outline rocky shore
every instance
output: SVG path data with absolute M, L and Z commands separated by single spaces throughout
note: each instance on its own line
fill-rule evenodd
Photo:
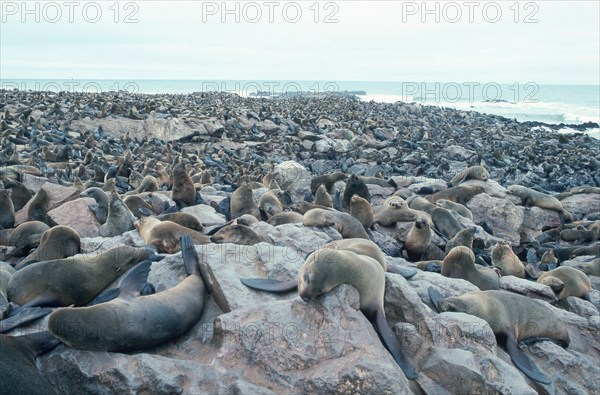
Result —
M 600 257 L 600 142 L 583 134 L 561 134 L 497 116 L 405 103 L 385 104 L 363 101 L 346 94 L 276 98 L 243 98 L 231 94 L 199 93 L 191 95 L 135 95 L 119 92 L 96 94 L 2 91 L 0 168 L 1 184 L 0 260 L 14 266 L 31 257 L 29 249 L 18 254 L 10 238 L 20 224 L 30 222 L 39 197 L 45 195 L 42 212 L 49 227 L 68 226 L 80 236 L 78 253 L 91 257 L 117 246 L 148 247 L 147 241 L 134 227 L 111 237 L 101 237 L 98 200 L 83 192 L 95 186 L 126 202 L 128 196 L 143 196 L 153 217 L 175 208 L 194 217 L 211 242 L 195 246 L 210 294 L 197 323 L 181 337 L 156 347 L 128 352 L 84 351 L 61 345 L 37 358 L 35 367 L 58 393 L 312 393 L 519 393 L 600 393 L 600 275 L 593 269 Z M 359 292 L 351 285 L 342 285 L 306 304 L 296 293 L 273 294 L 251 290 L 240 283 L 240 278 L 295 279 L 307 255 L 329 242 L 342 239 L 346 230 L 336 224 L 316 227 L 297 222 L 274 226 L 260 197 L 277 190 L 283 212 L 291 211 L 315 198 L 314 178 L 336 172 L 345 173 L 327 188 L 337 211 L 348 211 L 337 205 L 352 182 L 348 177 L 357 174 L 375 214 L 393 198 L 415 217 L 399 220 L 377 216 L 364 230 L 385 254 L 388 264 L 418 272 L 410 278 L 387 272 L 384 303 L 386 318 L 419 377 L 408 381 L 359 307 Z M 454 238 L 427 209 L 412 206 L 418 197 L 442 207 L 439 196 L 455 196 L 457 185 L 478 191 L 461 203 L 470 215 L 443 207 L 458 229 L 474 228 L 470 246 L 481 266 L 496 266 L 492 250 L 505 241 L 522 265 L 544 272 L 558 266 L 584 269 L 591 284 L 586 300 L 576 296 L 561 297 L 559 288 L 536 281 L 536 277 L 499 274 L 498 289 L 532 298 L 550 309 L 568 328 L 570 343 L 566 349 L 548 340 L 520 344 L 533 363 L 551 379 L 550 385 L 534 381 L 517 368 L 488 321 L 460 312 L 437 312 L 428 292 L 433 287 L 448 297 L 479 290 L 472 282 L 438 273 Z M 185 276 L 181 253 L 159 254 L 163 259 L 152 264 L 148 280 L 158 293 L 176 286 Z M 431 228 L 428 252 L 409 260 L 407 240 L 417 218 L 424 219 Z M 195 204 L 182 204 L 173 194 L 173 174 L 180 163 L 197 189 Z M 259 238 L 251 243 L 213 238 L 213 233 L 233 220 L 243 223 Z M 231 203 L 235 191 L 244 184 L 251 188 L 257 215 L 235 216 Z M 523 199 L 508 186 L 517 184 L 543 194 L 544 203 L 558 201 L 559 209 L 546 207 L 533 199 Z M 48 316 L 7 332 L 11 336 L 47 330 Z M 462 170 L 483 165 L 489 176 L 455 178 Z M 2 315 L 10 311 L 5 292 L 0 292 Z M 143 181 L 150 176 L 156 180 L 155 190 L 144 190 Z M 533 310 L 529 326 L 544 323 Z M 137 218 L 145 216 L 128 206 Z

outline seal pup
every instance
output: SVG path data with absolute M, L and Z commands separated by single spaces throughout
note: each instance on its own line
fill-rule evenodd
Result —
M 461 183 L 467 180 L 472 179 L 486 181 L 489 179 L 490 175 L 486 168 L 482 166 L 473 166 L 468 168 L 467 168 L 462 171 L 453 177 L 449 184 L 452 186 L 457 186 Z
M 369 239 L 368 235 L 362 224 L 355 218 L 349 214 L 332 210 L 315 208 L 306 212 L 303 217 L 303 222 L 304 226 L 310 227 L 312 226 L 317 227 L 334 226 L 344 238 L 360 238 Z
M 319 296 L 324 294 L 341 284 L 348 284 L 353 286 L 358 290 L 360 297 L 360 310 L 374 326 L 387 349 L 401 368 L 408 379 L 413 380 L 417 378 L 417 374 L 404 354 L 396 336 L 386 320 L 383 302 L 385 289 L 385 273 L 381 265 L 377 260 L 365 255 L 360 255 L 348 250 L 320 249 L 308 255 L 295 282 L 287 282 L 288 288 L 278 292 L 289 292 L 297 288 L 299 296 L 306 302 L 313 300 Z M 266 290 L 263 288 L 256 288 L 252 282 L 242 278 L 241 282 L 253 289 Z
M 9 229 L 14 227 L 15 219 L 15 211 L 13 203 L 9 194 L 8 190 L 0 190 L 0 208 L 1 206 L 0 215 L 0 229 L 2 228 Z
M 134 216 L 139 219 L 145 216 L 150 215 L 154 213 L 153 207 L 143 198 L 139 195 L 127 195 L 123 200 L 123 202 Z
M 313 203 L 316 205 L 321 206 L 333 208 L 333 201 L 331 196 L 327 191 L 326 187 L 322 183 L 317 189 L 315 194 L 315 198 Z
M 415 221 L 418 217 L 418 213 L 416 210 L 410 209 L 405 201 L 401 198 L 397 196 L 392 196 L 386 199 L 382 205 L 373 207 L 374 219 L 373 217 L 374 222 L 384 226 L 393 226 L 396 222 Z
M 433 288 L 429 288 L 429 295 L 434 306 L 441 312 L 458 312 L 470 314 L 485 320 L 498 338 L 505 339 L 505 347 L 513 362 L 527 377 L 544 384 L 550 384 L 551 380 L 546 375 L 540 371 L 527 355 L 519 347 L 519 342 L 528 340 L 545 339 L 552 339 L 564 347 L 568 347 L 570 340 L 566 325 L 557 317 L 551 309 L 542 303 L 526 296 L 503 291 L 475 291 L 456 297 L 443 298 L 441 294 Z
M 135 226 L 138 230 L 142 238 L 146 244 L 155 246 L 159 252 L 172 254 L 180 251 L 179 239 L 183 234 L 189 234 L 195 244 L 210 244 L 210 239 L 203 234 L 170 221 L 162 221 L 153 217 L 146 217 L 136 221 Z
M 468 208 L 461 204 L 453 202 L 449 200 L 444 199 L 440 199 L 436 201 L 436 205 L 451 211 L 454 211 L 460 215 L 473 221 L 473 216 L 471 211 Z
M 283 206 L 276 194 L 274 190 L 270 190 L 261 195 L 258 205 L 262 219 L 265 221 L 272 216 L 283 212 Z
M 139 186 L 135 189 L 131 191 L 126 192 L 124 196 L 136 195 L 145 192 L 154 192 L 158 191 L 158 181 L 154 176 L 150 175 L 146 175 L 142 180 Z
M 575 229 L 565 229 L 560 232 L 560 236 L 562 240 L 567 241 L 575 241 L 581 243 L 588 243 L 597 240 L 600 233 L 600 227 L 595 223 L 589 227 L 589 229 L 582 225 L 578 225 Z
M 194 206 L 196 203 L 196 193 L 195 186 L 191 178 L 186 171 L 184 162 L 180 162 L 173 170 L 172 183 L 172 200 L 176 203 L 179 208 L 190 206 Z
M 356 175 L 352 174 L 348 179 L 342 196 L 342 208 L 348 210 L 350 207 L 350 201 L 353 195 L 357 195 L 363 198 L 369 202 L 371 201 L 371 197 L 368 188 Z
M 507 242 L 499 242 L 501 243 L 496 243 L 491 252 L 492 262 L 493 265 L 501 269 L 502 273 L 502 276 L 507 276 L 512 275 L 521 278 L 525 278 L 525 267 L 518 257 Z
M 111 198 L 106 222 L 99 227 L 99 235 L 103 237 L 111 237 L 120 235 L 125 232 L 135 229 L 134 222 L 135 218 L 131 212 L 119 197 L 116 192 L 113 192 Z
M 437 230 L 448 239 L 452 239 L 459 232 L 463 229 L 463 227 L 450 211 L 441 207 L 434 206 L 434 207 L 430 213 L 431 219 Z
M 117 352 L 134 351 L 153 347 L 178 338 L 192 327 L 201 317 L 207 296 L 206 286 L 200 272 L 197 254 L 192 239 L 189 235 L 181 235 L 181 254 L 187 277 L 177 285 L 164 291 L 146 296 L 140 296 L 140 290 L 144 287 L 150 267 L 150 261 L 144 262 L 126 275 L 121 284 L 119 296 L 111 301 L 88 307 L 70 307 L 57 310 L 51 314 L 48 323 L 49 330 L 59 339 L 70 347 L 78 349 Z
M 428 252 L 431 241 L 431 231 L 429 225 L 425 219 L 419 218 L 414 223 L 407 235 L 404 247 L 406 253 L 406 257 L 412 262 L 421 261 Z
M 245 214 L 249 214 L 255 217 L 260 220 L 261 218 L 259 209 L 254 200 L 253 194 L 253 190 L 249 184 L 243 184 L 232 193 L 230 203 L 230 210 L 231 220 L 241 216 Z
M 47 306 L 51 307 L 72 305 L 79 306 L 87 303 L 119 276 L 134 265 L 144 259 L 148 259 L 149 253 L 148 249 L 125 246 L 120 246 L 96 255 L 83 254 L 61 259 L 34 263 L 14 273 L 11 277 L 8 287 L 8 299 L 22 307 L 39 306 Z
M 311 180 L 311 194 L 315 194 L 317 190 L 320 185 L 324 185 L 328 192 L 330 192 L 334 184 L 339 181 L 345 180 L 348 176 L 346 174 L 339 172 L 331 173 L 315 177 Z
M 47 206 L 49 197 L 45 189 L 41 188 L 34 196 L 31 201 L 27 210 L 27 221 L 39 221 L 48 224 L 47 211 Z
M 472 250 L 473 248 L 473 240 L 476 229 L 476 226 L 470 226 L 460 231 L 450 240 L 448 242 L 445 247 L 445 253 L 447 254 L 453 248 L 459 246 L 464 246 Z
M 12 256 L 25 256 L 29 254 L 30 250 L 39 246 L 43 233 L 50 229 L 50 228 L 47 224 L 40 221 L 27 221 L 17 226 L 11 234 L 9 238 L 8 245 L 14 247 L 11 253 Z
M 370 203 L 365 199 L 355 194 L 350 201 L 350 215 L 351 215 L 361 222 L 362 225 L 367 229 L 371 228 L 374 222 L 374 214 L 373 209 Z
M 203 232 L 204 228 L 200 222 L 195 216 L 188 213 L 182 212 L 175 213 L 162 214 L 156 217 L 162 221 L 169 221 L 173 222 L 190 229 L 195 230 L 199 232 Z
M 551 196 L 534 190 L 520 185 L 512 185 L 507 188 L 507 193 L 518 197 L 522 200 L 522 204 L 527 207 L 536 206 L 541 208 L 563 212 L 564 208 L 559 200 Z
M 441 274 L 450 278 L 460 278 L 470 282 L 482 290 L 497 290 L 499 287 L 499 276 L 494 270 L 484 267 L 479 268 L 475 266 L 475 256 L 472 250 L 464 246 L 453 247 L 442 261 Z
M 466 206 L 467 202 L 476 195 L 486 192 L 484 187 L 477 185 L 460 185 L 453 187 L 435 193 L 428 198 L 434 203 L 438 200 L 442 199 L 449 200 L 456 203 L 459 203 Z
M 0 378 L 0 392 L 4 395 L 19 395 L 23 394 L 34 395 L 40 395 L 57 394 L 54 389 L 39 372 L 35 362 L 36 357 L 56 347 L 60 342 L 47 331 L 45 332 L 35 333 L 19 336 L 14 336 L 0 335 Z
M 36 250 L 25 258 L 14 267 L 19 270 L 35 262 L 53 260 L 69 257 L 81 253 L 81 244 L 79 234 L 73 228 L 63 225 L 58 225 L 44 232 L 40 240 L 40 244 Z
M 303 215 L 297 212 L 293 211 L 289 211 L 287 212 L 279 213 L 269 218 L 268 223 L 273 226 L 277 226 L 290 223 L 303 223 Z
M 241 245 L 253 245 L 262 242 L 270 242 L 267 238 L 262 236 L 249 227 L 238 223 L 233 223 L 223 227 L 217 231 L 217 232 L 210 236 L 210 241 L 217 243 L 231 243 Z
M 562 266 L 542 274 L 537 280 L 536 282 L 549 286 L 554 292 L 559 300 L 565 299 L 570 296 L 578 297 L 590 301 L 589 292 L 591 289 L 591 283 L 586 274 L 579 270 L 568 266 Z
M 89 197 L 93 198 L 96 202 L 96 204 L 88 206 L 97 219 L 101 225 L 105 223 L 107 218 L 110 199 L 106 192 L 101 189 L 97 187 L 92 187 L 83 191 L 79 196 L 82 197 Z

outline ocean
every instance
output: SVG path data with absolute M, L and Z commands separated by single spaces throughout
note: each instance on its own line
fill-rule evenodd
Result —
M 267 97 L 302 91 L 306 92 L 319 93 L 348 91 L 356 94 L 363 100 L 390 103 L 399 101 L 420 103 L 424 105 L 434 105 L 498 115 L 523 121 L 536 121 L 551 124 L 565 124 L 600 123 L 600 85 L 560 85 L 538 84 L 531 82 L 516 82 L 511 84 L 490 82 L 392 82 L 344 81 L 220 80 L 52 80 L 0 79 L 0 88 L 8 89 L 59 91 L 100 92 L 123 90 L 134 93 L 160 94 L 164 93 L 181 94 L 200 92 L 226 91 L 246 97 Z M 600 140 L 600 128 L 588 128 L 585 133 Z M 561 132 L 573 132 L 573 129 L 564 128 Z

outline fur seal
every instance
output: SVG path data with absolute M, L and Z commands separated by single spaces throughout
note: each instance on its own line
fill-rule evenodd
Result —
M 150 215 L 154 213 L 153 208 L 146 200 L 139 195 L 127 195 L 123 200 L 123 202 L 134 216 L 139 219 L 149 213 Z
M 134 216 L 115 192 L 113 192 L 111 198 L 106 222 L 99 227 L 99 235 L 103 237 L 111 237 L 120 235 L 125 232 L 135 229 L 134 224 Z
M 27 210 L 27 221 L 39 221 L 48 224 L 47 211 L 47 206 L 49 197 L 45 189 L 41 188 L 34 196 L 31 201 Z
M 587 255 L 594 256 L 600 256 L 600 243 L 596 243 L 591 245 L 583 247 L 576 248 L 572 251 L 570 251 L 570 258 L 574 258 L 578 256 L 583 256 Z M 12 235 L 11 238 L 12 240 Z
M 8 246 L 15 246 L 11 253 L 14 256 L 24 256 L 28 255 L 31 249 L 39 246 L 42 235 L 51 228 L 48 225 L 40 221 L 27 221 L 17 226 L 9 237 Z
M 60 342 L 53 337 L 49 332 L 41 332 L 18 336 L 14 336 L 0 335 L 0 375 L 0 392 L 4 395 L 19 395 L 23 394 L 34 395 L 40 395 L 57 394 L 54 389 L 39 372 L 35 362 L 36 357 L 48 351 L 57 346 Z
M 461 183 L 467 180 L 472 179 L 486 181 L 489 179 L 490 175 L 486 168 L 482 166 L 473 166 L 468 168 L 467 168 L 462 171 L 453 177 L 449 184 L 452 186 L 457 186 Z
M 170 221 L 162 221 L 153 217 L 146 217 L 136 221 L 135 226 L 146 244 L 156 246 L 159 252 L 172 254 L 180 251 L 179 241 L 181 236 L 185 234 L 189 234 L 195 244 L 210 244 L 210 239 L 203 234 Z
M 14 273 L 9 281 L 8 292 L 9 300 L 24 307 L 37 306 L 48 306 L 52 307 L 73 305 L 78 306 L 86 304 L 120 275 L 137 263 L 149 256 L 148 249 L 125 246 L 119 246 L 94 256 L 83 254 L 61 259 L 34 263 Z
M 272 216 L 283 212 L 283 206 L 281 202 L 273 190 L 270 190 L 261 195 L 258 204 L 262 219 L 266 221 Z
M 436 201 L 436 205 L 451 211 L 454 211 L 460 215 L 473 221 L 473 216 L 471 211 L 468 208 L 461 204 L 453 202 L 449 200 L 444 199 L 440 199 Z
M 397 222 L 402 222 L 415 221 L 418 217 L 418 213 L 416 210 L 410 209 L 405 201 L 401 197 L 393 196 L 384 201 L 382 205 L 373 207 L 374 217 L 374 222 L 384 226 L 392 226 Z
M 300 270 L 296 281 L 284 282 L 271 282 L 273 286 L 269 287 L 269 280 L 258 283 L 253 279 L 241 279 L 242 283 L 251 288 L 273 292 L 289 292 L 297 289 L 300 296 L 306 303 L 330 291 L 340 284 L 347 284 L 352 285 L 358 290 L 360 297 L 360 309 L 368 320 L 373 324 L 384 344 L 409 380 L 417 379 L 417 374 L 404 354 L 395 334 L 385 319 L 385 312 L 383 306 L 383 300 L 385 289 L 385 273 L 380 262 L 370 256 L 357 254 L 351 251 L 323 248 L 309 254 Z
M 324 185 L 328 192 L 331 192 L 331 189 L 336 182 L 344 180 L 348 177 L 346 174 L 339 172 L 334 172 L 336 173 L 331 173 L 323 175 L 316 177 L 311 180 L 311 194 L 315 194 L 317 190 L 320 185 Z
M 449 200 L 456 203 L 459 203 L 466 206 L 467 202 L 473 197 L 478 194 L 486 192 L 484 187 L 477 185 L 466 185 L 462 186 L 460 185 L 437 192 L 430 196 L 431 202 L 435 203 L 438 200 L 442 199 Z
M 473 242 L 474 234 L 477 228 L 473 226 L 468 227 L 460 231 L 450 240 L 448 242 L 445 247 L 445 251 L 446 255 L 452 248 L 459 246 L 464 246 L 472 250 L 473 248 Z
M 454 278 L 460 278 L 470 282 L 482 290 L 495 290 L 499 288 L 499 276 L 494 270 L 484 267 L 479 268 L 475 266 L 475 254 L 468 248 L 463 246 L 453 247 L 442 261 L 441 274 L 447 277 Z
M 276 226 L 291 223 L 303 223 L 303 215 L 297 212 L 293 211 L 288 211 L 290 212 L 285 212 L 277 214 L 269 218 L 268 223 L 273 226 Z
M 408 259 L 413 262 L 420 261 L 424 258 L 429 248 L 431 241 L 431 231 L 429 225 L 426 220 L 419 218 L 414 223 L 411 229 L 408 233 L 404 246 Z
M 16 265 L 16 269 L 19 270 L 35 262 L 53 260 L 69 257 L 81 253 L 81 247 L 80 236 L 75 230 L 70 227 L 62 225 L 58 225 L 43 232 L 38 248 Z
M 363 226 L 367 229 L 371 228 L 374 222 L 374 216 L 373 209 L 370 203 L 365 199 L 355 194 L 350 201 L 350 215 L 351 215 L 360 221 Z
M 580 270 L 584 273 L 589 276 L 589 275 L 600 276 L 600 258 L 596 258 L 589 262 L 578 262 L 575 267 L 576 269 Z
M 303 217 L 303 224 L 308 227 L 312 226 L 317 227 L 334 226 L 344 238 L 361 238 L 368 239 L 368 235 L 363 226 L 358 220 L 349 214 L 332 210 L 316 208 L 306 212 Z
M 240 217 L 241 215 L 248 214 L 252 215 L 260 220 L 261 218 L 260 214 L 259 209 L 254 200 L 252 188 L 249 184 L 244 184 L 233 192 L 231 196 L 230 206 L 230 210 L 231 220 Z
M 203 227 L 200 222 L 195 216 L 188 213 L 182 212 L 175 213 L 162 214 L 156 217 L 162 221 L 169 221 L 173 222 L 190 229 L 195 230 L 199 232 L 203 232 Z
M 14 207 L 14 211 L 16 212 L 22 209 L 26 204 L 34 195 L 30 190 L 25 187 L 22 183 L 16 180 L 11 180 L 4 178 L 2 180 L 5 188 L 10 189 L 11 193 L 10 197 Z
M 210 241 L 217 243 L 230 243 L 242 245 L 253 245 L 262 242 L 270 242 L 266 238 L 258 234 L 254 230 L 247 226 L 236 223 L 231 224 L 223 227 L 210 237 Z
M 587 228 L 583 225 L 579 225 L 573 229 L 565 229 L 560 232 L 560 236 L 562 240 L 569 241 L 576 241 L 582 243 L 588 243 L 597 240 L 600 233 L 600 227 L 596 221 Z
M 548 209 L 563 212 L 564 208 L 559 200 L 551 196 L 520 185 L 512 185 L 507 188 L 507 193 L 519 197 L 524 205 L 528 207 L 532 206 L 536 206 L 540 208 Z
M 509 244 L 505 242 L 499 242 L 493 247 L 491 253 L 493 265 L 501 269 L 502 273 L 502 276 L 507 276 L 512 275 L 521 278 L 525 278 L 525 267 L 516 254 L 512 250 Z
M 51 314 L 48 323 L 49 330 L 59 339 L 70 347 L 78 349 L 117 352 L 133 351 L 153 347 L 177 338 L 190 329 L 200 319 L 207 297 L 206 286 L 198 265 L 198 257 L 190 235 L 182 235 L 180 242 L 183 262 L 187 277 L 177 285 L 164 291 L 146 296 L 140 296 L 140 290 L 144 287 L 150 267 L 150 261 L 144 261 L 129 272 L 122 281 L 118 297 L 108 302 L 88 307 L 70 307 L 57 310 Z
M 348 179 L 342 196 L 342 207 L 345 209 L 349 209 L 352 196 L 357 195 L 363 198 L 369 202 L 371 201 L 371 197 L 368 188 L 356 175 L 352 174 Z
M 519 342 L 529 339 L 534 339 L 546 338 L 554 340 L 564 347 L 568 347 L 570 340 L 566 325 L 559 319 L 550 308 L 540 302 L 526 296 L 503 291 L 476 291 L 467 293 L 458 297 L 443 298 L 435 289 L 429 288 L 429 294 L 434 305 L 440 312 L 458 312 L 470 314 L 485 320 L 498 338 L 505 339 L 505 347 L 513 362 L 527 377 L 544 384 L 550 384 L 551 380 L 539 370 L 526 354 L 519 347 Z
M 589 301 L 589 292 L 591 289 L 591 283 L 586 274 L 579 270 L 568 266 L 562 266 L 544 273 L 539 277 L 537 281 L 542 284 L 547 285 L 554 291 L 560 301 L 561 300 L 571 296 L 579 297 Z
M 143 179 L 139 187 L 134 190 L 125 193 L 125 196 L 136 195 L 145 192 L 154 192 L 158 191 L 158 182 L 154 176 L 150 175 L 146 175 Z
M 4 319 L 5 315 L 9 310 L 9 305 L 7 293 L 9 279 L 16 270 L 11 266 L 1 261 L 0 268 L 0 320 Z
M 432 221 L 436 229 L 449 239 L 451 239 L 456 236 L 457 233 L 461 231 L 463 227 L 458 220 L 454 217 L 450 211 L 441 207 L 435 206 L 430 213 Z
M 0 190 L 0 207 L 2 208 L 0 211 L 0 229 L 3 228 L 8 229 L 13 228 L 15 221 L 15 212 L 13 203 L 9 194 L 8 190 Z
M 189 206 L 194 206 L 196 203 L 196 193 L 195 186 L 191 178 L 186 171 L 184 163 L 180 162 L 173 170 L 172 183 L 172 200 L 181 208 Z
M 327 191 L 326 187 L 322 183 L 317 189 L 315 194 L 315 198 L 313 203 L 316 205 L 333 208 L 333 201 L 330 194 Z
M 106 192 L 101 189 L 97 187 L 92 187 L 83 191 L 80 195 L 80 197 L 90 197 L 96 200 L 96 204 L 89 206 L 90 209 L 94 214 L 98 221 L 101 225 L 105 223 L 107 218 L 110 199 Z

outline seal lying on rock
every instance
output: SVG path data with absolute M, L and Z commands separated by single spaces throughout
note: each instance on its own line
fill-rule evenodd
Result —
M 180 242 L 182 249 L 182 258 L 188 277 L 176 286 L 161 292 L 141 297 L 139 292 L 144 288 L 151 263 L 147 260 L 141 263 L 128 273 L 121 283 L 119 296 L 111 301 L 88 307 L 75 308 L 71 307 L 58 310 L 52 313 L 48 322 L 49 329 L 56 337 L 69 346 L 77 349 L 120 352 L 149 348 L 177 338 L 191 328 L 201 316 L 207 295 L 205 284 L 198 265 L 198 257 L 190 235 L 182 235 Z
M 540 302 L 525 296 L 504 291 L 480 291 L 470 292 L 458 297 L 443 298 L 441 294 L 433 288 L 429 288 L 429 295 L 434 306 L 441 312 L 458 312 L 470 314 L 479 317 L 487 322 L 496 336 L 506 339 L 506 350 L 514 364 L 528 377 L 543 384 L 550 384 L 551 380 L 539 370 L 526 354 L 519 348 L 518 343 L 528 339 L 546 338 L 556 341 L 564 347 L 568 346 L 570 340 L 566 325 L 557 317 L 551 309 Z
M 537 281 L 542 284 L 548 285 L 556 294 L 559 300 L 572 296 L 579 297 L 589 301 L 590 300 L 589 293 L 591 289 L 591 283 L 586 274 L 579 270 L 568 266 L 562 266 L 544 273 L 539 277 Z

